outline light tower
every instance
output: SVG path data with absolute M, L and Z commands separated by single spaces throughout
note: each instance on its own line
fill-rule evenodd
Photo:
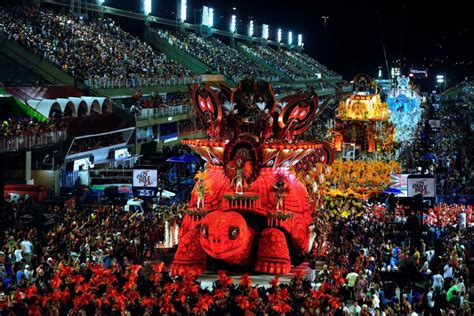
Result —
M 327 26 L 327 20 L 331 17 L 327 16 L 322 16 L 322 18 L 324 22 L 323 21 L 324 25 L 324 29 L 326 32 Z

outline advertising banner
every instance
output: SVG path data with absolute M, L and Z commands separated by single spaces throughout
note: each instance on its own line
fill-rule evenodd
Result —
M 436 194 L 436 190 L 435 179 L 433 176 L 427 175 L 410 175 L 407 179 L 408 197 L 412 197 L 420 193 L 424 198 L 434 198 Z

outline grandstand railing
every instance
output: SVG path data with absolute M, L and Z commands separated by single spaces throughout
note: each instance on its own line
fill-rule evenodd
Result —
M 321 94 L 321 95 L 334 93 L 335 89 L 331 87 L 326 87 L 324 88 L 317 88 L 315 89 L 316 93 Z
M 102 89 L 125 88 L 149 87 L 156 86 L 175 86 L 192 84 L 201 82 L 200 77 L 185 77 L 187 78 L 182 78 L 160 79 L 156 78 L 152 79 L 130 79 L 124 80 L 116 79 L 118 80 L 108 79 L 89 79 L 84 82 L 89 88 Z
M 137 120 L 146 120 L 165 117 L 170 117 L 183 114 L 186 114 L 191 111 L 191 106 L 189 105 L 181 105 L 177 106 L 170 106 L 162 108 L 158 108 L 144 109 L 140 110 L 136 117 Z
M 17 136 L 0 140 L 0 152 L 13 152 L 17 151 L 28 150 L 40 147 L 51 145 L 66 140 L 66 131 L 54 131 L 40 134 Z
M 269 82 L 277 82 L 281 80 L 281 78 L 277 76 L 272 76 L 274 77 L 263 77 L 258 79 L 261 80 Z M 237 82 L 248 78 L 248 76 L 235 76 L 231 78 L 234 82 Z

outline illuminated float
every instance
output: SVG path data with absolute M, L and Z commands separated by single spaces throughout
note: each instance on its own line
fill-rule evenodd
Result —
M 406 77 L 398 77 L 396 84 L 389 92 L 387 96 L 387 103 L 391 112 L 390 121 L 394 126 L 396 131 L 395 134 L 395 139 L 403 145 L 408 145 L 413 141 L 416 128 L 421 120 L 422 110 L 421 106 L 422 98 L 416 86 Z
M 178 246 L 171 269 L 172 274 L 194 273 L 199 274 L 207 268 L 231 268 L 236 265 L 248 271 L 279 274 L 289 272 L 292 265 L 301 263 L 308 252 L 311 220 L 314 208 L 310 199 L 314 188 L 296 177 L 293 167 L 310 156 L 314 164 L 330 164 L 332 157 L 330 146 L 323 143 L 299 141 L 298 137 L 308 129 L 313 121 L 320 115 L 326 104 L 320 104 L 313 90 L 282 98 L 281 104 L 277 104 L 271 85 L 263 81 L 243 80 L 233 91 L 227 86 L 222 84 L 216 87 L 205 85 L 194 85 L 189 91 L 195 111 L 207 134 L 208 138 L 185 140 L 181 143 L 189 146 L 207 162 L 205 171 L 197 175 L 198 180 L 191 195 L 189 210 L 183 219 Z M 318 180 L 313 178 L 306 181 L 313 183 Z
M 390 111 L 386 102 L 382 102 L 377 90 L 377 86 L 373 84 L 371 78 L 366 75 L 357 75 L 354 79 L 354 92 L 345 100 L 340 101 L 337 110 L 336 118 L 333 124 L 333 149 L 338 152 L 342 152 L 342 157 L 354 159 L 356 150 L 360 153 L 386 153 L 392 151 L 394 143 L 394 136 L 395 130 L 393 124 L 389 123 L 390 115 Z
M 335 198 L 364 200 L 373 195 L 381 192 L 390 185 L 392 173 L 400 172 L 400 165 L 391 159 L 395 146 L 395 128 L 390 121 L 391 113 L 387 103 L 382 101 L 378 90 L 378 86 L 369 76 L 361 74 L 355 77 L 353 81 L 353 93 L 339 103 L 335 120 L 332 124 L 333 149 L 339 156 L 332 166 L 331 172 L 326 178 L 324 185 L 324 193 L 326 198 L 325 210 L 331 210 L 331 199 Z

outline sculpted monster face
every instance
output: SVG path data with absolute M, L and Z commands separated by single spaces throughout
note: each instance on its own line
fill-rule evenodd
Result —
M 244 250 L 249 241 L 249 233 L 245 219 L 238 212 L 226 212 L 216 211 L 209 214 L 203 219 L 201 224 L 200 241 L 202 247 L 207 254 L 213 258 L 226 260 L 224 259 L 235 256 Z

